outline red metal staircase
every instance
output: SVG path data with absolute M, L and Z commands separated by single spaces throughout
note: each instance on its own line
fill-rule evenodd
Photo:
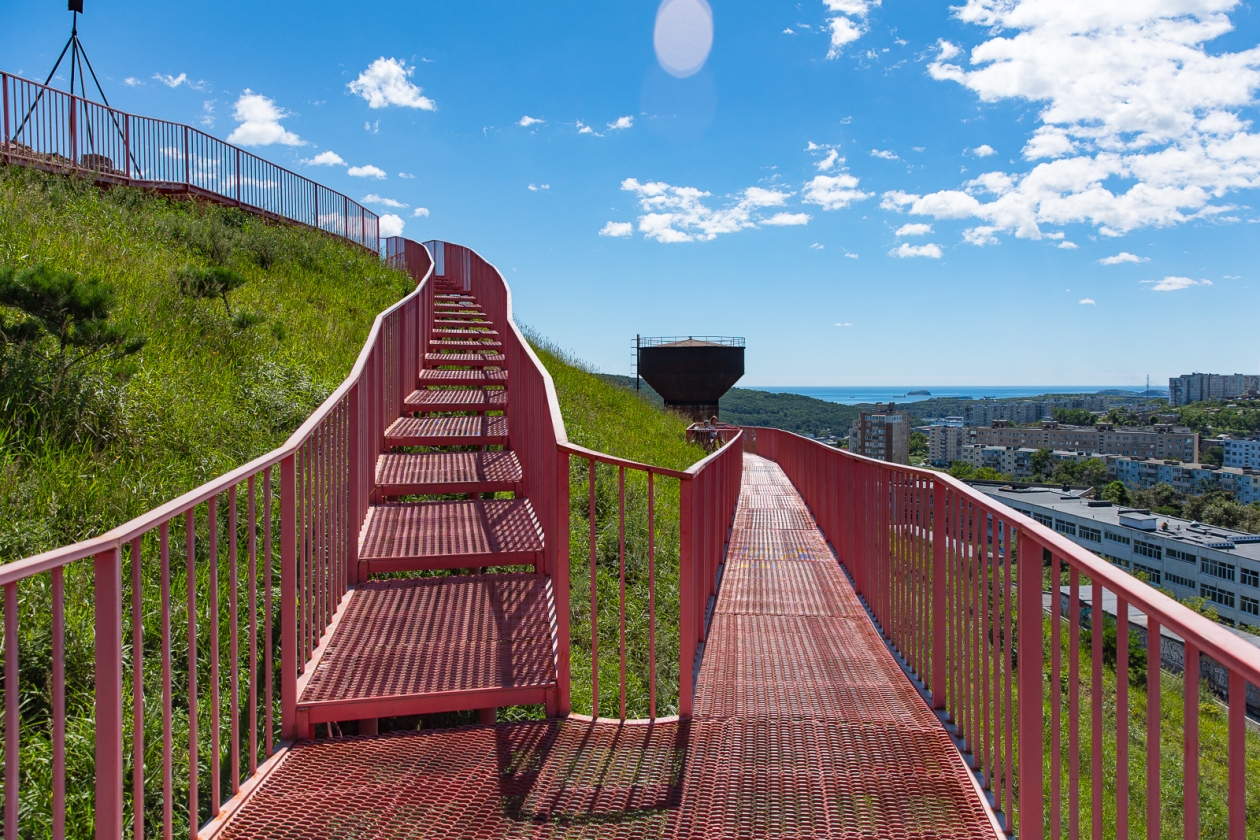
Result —
M 434 281 L 432 330 L 416 386 L 403 402 L 402 413 L 384 432 L 384 451 L 377 456 L 372 498 L 359 536 L 358 585 L 351 588 L 298 685 L 296 736 L 310 738 L 315 724 L 359 719 L 361 732 L 375 732 L 377 718 L 480 709 L 483 722 L 493 721 L 497 705 L 545 704 L 551 714 L 558 706 L 555 605 L 549 576 L 539 573 L 545 535 L 523 486 L 521 462 L 512 448 L 507 411 L 512 381 L 495 325 L 461 281 L 440 277 Z M 464 572 L 444 576 L 373 580 L 372 576 L 434 570 Z

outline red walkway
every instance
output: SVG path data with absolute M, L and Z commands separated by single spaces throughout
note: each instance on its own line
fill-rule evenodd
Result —
M 796 491 L 775 463 L 746 454 L 743 486 L 719 596 L 697 684 L 694 721 L 643 725 L 568 721 L 489 726 L 299 743 L 230 822 L 224 836 L 234 838 L 698 837 L 711 838 L 810 837 L 993 837 L 989 819 L 953 745 L 883 644 Z

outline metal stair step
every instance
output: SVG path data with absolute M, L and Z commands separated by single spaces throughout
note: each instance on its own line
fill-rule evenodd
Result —
M 527 499 L 400 503 L 383 503 L 370 507 L 360 540 L 359 559 L 367 574 L 434 569 L 449 569 L 487 566 L 537 564 L 542 560 L 543 534 L 531 504 Z
M 522 468 L 516 453 L 509 451 L 482 452 L 386 453 L 379 456 L 376 464 L 375 485 L 378 491 L 386 496 L 519 491 L 522 480 Z
M 444 328 L 435 328 L 431 331 L 433 336 L 452 336 L 493 337 L 498 335 L 497 331 L 489 329 L 478 331 L 480 330 Z
M 480 369 L 460 370 L 426 369 L 419 372 L 418 381 L 420 386 L 444 386 L 467 385 L 474 386 L 497 385 L 506 385 L 508 381 L 508 372 L 504 370 L 488 370 Z
M 420 714 L 545 702 L 557 684 L 552 635 L 554 600 L 548 577 L 537 574 L 497 574 L 368 582 L 357 587 L 342 610 L 329 640 L 299 683 L 298 710 L 301 731 L 323 722 Z
M 425 362 L 441 365 L 501 365 L 505 363 L 505 356 L 497 353 L 426 353 Z
M 471 389 L 467 390 L 445 389 L 440 390 L 426 389 L 418 389 L 410 394 L 404 401 L 403 412 L 423 412 L 506 411 L 508 404 L 508 396 L 506 390 Z
M 395 420 L 385 432 L 385 446 L 457 446 L 480 445 L 506 445 L 508 441 L 508 422 L 506 416 L 461 416 L 457 417 L 403 417 Z

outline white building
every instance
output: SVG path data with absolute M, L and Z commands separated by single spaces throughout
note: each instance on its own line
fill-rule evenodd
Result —
M 1174 406 L 1180 406 L 1199 401 L 1220 401 L 1248 395 L 1253 395 L 1260 391 L 1260 376 L 1237 374 L 1229 375 L 1194 373 L 1169 379 L 1170 404 Z
M 962 449 L 962 460 L 977 468 L 988 467 L 1001 473 L 1019 478 L 1032 476 L 1032 457 L 1037 450 L 1025 447 L 964 445 Z
M 1109 475 L 1136 489 L 1145 489 L 1161 483 L 1166 484 L 1183 493 L 1200 494 L 1206 490 L 1216 488 L 1232 493 L 1237 501 L 1246 504 L 1260 501 L 1260 470 L 1248 468 L 1224 467 L 1155 459 L 1135 459 L 1117 456 L 1105 456 Z
M 1260 439 L 1252 439 L 1250 440 L 1229 440 L 1223 441 L 1224 457 L 1224 466 L 1233 468 L 1246 469 L 1260 469 Z

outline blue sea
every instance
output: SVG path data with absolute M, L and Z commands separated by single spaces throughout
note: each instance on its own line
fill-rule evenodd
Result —
M 1141 395 L 1145 389 L 1145 385 L 1101 386 L 854 386 L 738 386 L 768 392 L 798 394 L 829 402 L 850 405 L 881 402 L 911 403 L 938 397 L 982 399 L 987 398 L 1020 398 L 1038 396 L 1045 394 L 1093 394 L 1100 391 L 1126 391 Z M 1151 397 L 1167 396 L 1167 390 L 1151 387 Z M 925 390 L 932 392 L 928 395 L 907 396 L 908 391 Z

